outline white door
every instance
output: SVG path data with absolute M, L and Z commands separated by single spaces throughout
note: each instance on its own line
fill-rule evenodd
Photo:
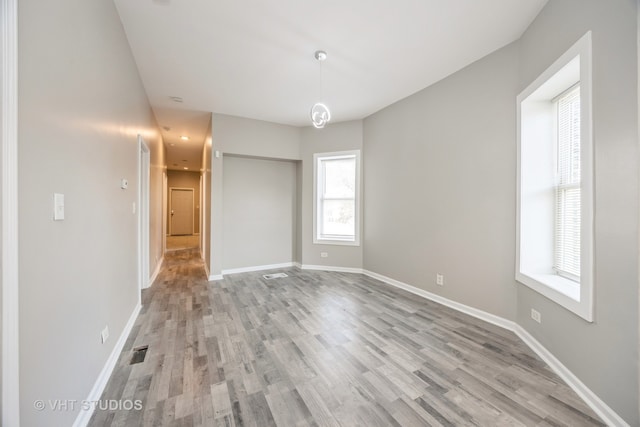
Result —
M 193 235 L 194 215 L 194 198 L 193 189 L 186 189 L 172 188 L 170 198 L 171 202 L 170 213 L 170 235 Z

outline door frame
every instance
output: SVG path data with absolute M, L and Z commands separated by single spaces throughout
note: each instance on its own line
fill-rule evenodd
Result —
M 1 82 L 0 87 L 2 131 L 1 136 L 2 214 L 1 222 L 2 282 L 2 325 L 1 342 L 2 362 L 1 366 L 2 378 L 1 405 L 2 411 L 0 424 L 6 427 L 18 427 L 20 423 L 19 378 L 19 308 L 18 217 L 18 51 L 17 37 L 18 11 L 17 0 L 0 0 L 0 41 Z
M 194 235 L 195 227 L 194 221 L 193 217 L 195 213 L 195 193 L 193 188 L 181 187 L 169 187 L 169 197 L 168 214 L 171 210 L 172 204 L 172 190 L 189 191 L 192 193 L 192 220 L 191 235 Z M 169 221 L 169 235 L 173 237 L 172 230 L 172 221 Z
M 150 151 L 142 136 L 138 134 L 138 234 L 138 275 L 139 273 L 138 288 L 139 301 L 141 304 L 141 291 L 149 286 L 149 226 L 150 218 L 149 209 L 150 187 Z

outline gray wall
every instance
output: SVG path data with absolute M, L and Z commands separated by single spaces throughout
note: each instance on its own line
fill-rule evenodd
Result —
M 223 188 L 224 205 L 223 210 L 223 270 L 293 262 L 296 224 L 296 162 L 288 161 L 277 161 L 224 155 Z
M 200 173 L 196 172 L 187 171 L 167 170 L 168 186 L 169 191 L 173 188 L 188 188 L 193 189 L 194 198 L 193 215 L 193 222 L 194 234 L 198 234 L 200 226 Z M 170 234 L 170 225 L 171 217 L 170 206 L 167 210 L 167 234 Z M 170 202 L 170 197 L 168 199 Z
M 594 0 L 551 0 L 521 38 L 519 91 L 523 89 L 588 30 L 593 31 L 593 120 L 595 155 L 595 322 L 590 324 L 524 286 L 518 285 L 518 322 L 559 359 L 592 390 L 632 425 L 640 425 L 638 410 L 638 213 L 637 55 L 636 0 L 613 0 L 605 2 Z M 535 308 L 542 313 L 542 325 L 530 320 L 530 308 Z
M 362 220 L 361 224 L 361 242 L 359 246 L 313 244 L 313 153 L 322 153 L 352 150 L 362 150 L 363 144 L 363 135 L 362 120 L 353 121 L 326 125 L 324 129 L 319 130 L 312 127 L 303 128 L 300 149 L 302 162 L 301 167 L 301 187 L 302 191 L 301 210 L 301 253 L 303 265 L 319 265 L 352 268 L 362 268 L 363 249 L 362 242 Z M 328 258 L 322 258 L 320 252 L 327 252 Z
M 473 307 L 510 319 L 516 315 L 514 275 L 515 209 L 515 102 L 517 80 L 517 44 L 512 44 L 482 59 L 432 86 L 369 117 L 364 120 L 364 268 Z M 445 285 L 441 287 L 435 285 L 436 272 L 444 275 Z
M 142 134 L 150 147 L 157 147 L 160 137 L 115 7 L 111 0 L 85 1 L 62 0 L 55 2 L 20 1 L 19 18 L 19 166 L 20 384 L 21 424 L 25 426 L 71 425 L 78 414 L 72 411 L 34 411 L 32 402 L 37 399 L 86 399 L 138 301 L 137 266 L 137 216 L 132 213 L 132 204 L 137 201 L 137 134 Z M 51 221 L 53 192 L 65 193 L 66 220 L 58 222 Z M 100 341 L 100 333 L 106 324 L 110 329 L 110 337 L 104 345 Z M 120 189 L 120 178 L 128 178 L 130 186 L 127 190 Z
M 300 128 L 244 118 L 218 114 L 213 114 L 212 123 L 212 150 L 221 152 L 226 155 L 252 156 L 267 159 L 300 160 Z M 224 160 L 226 156 L 212 158 L 212 182 L 211 197 L 212 197 L 210 274 L 215 276 L 222 273 L 224 254 Z

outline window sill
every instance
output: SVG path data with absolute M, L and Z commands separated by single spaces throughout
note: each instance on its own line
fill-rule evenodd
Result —
M 342 240 L 330 239 L 321 239 L 315 238 L 317 239 L 314 239 L 313 243 L 317 245 L 329 245 L 350 246 L 360 246 L 360 245 L 359 241 Z
M 586 320 L 592 322 L 591 309 L 587 310 L 584 305 L 580 303 L 581 285 L 569 279 L 553 274 L 536 274 L 520 272 L 516 274 L 516 280 L 555 302 Z

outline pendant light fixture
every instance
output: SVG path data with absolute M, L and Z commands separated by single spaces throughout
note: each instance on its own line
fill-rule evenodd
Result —
M 312 106 L 310 114 L 313 126 L 321 130 L 331 118 L 331 114 L 327 106 L 323 102 L 318 102 Z M 323 93 L 322 92 L 322 63 L 327 57 L 327 53 L 321 50 L 317 50 L 314 55 L 315 59 L 320 62 L 320 99 L 322 100 Z

